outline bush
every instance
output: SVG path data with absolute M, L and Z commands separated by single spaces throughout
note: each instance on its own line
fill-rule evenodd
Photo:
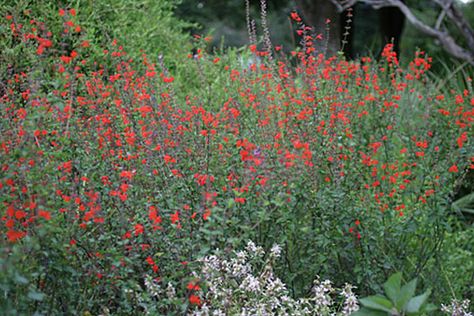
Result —
M 195 311 L 193 315 L 343 315 L 349 315 L 359 308 L 356 298 L 352 291 L 353 286 L 346 283 L 342 289 L 335 289 L 329 280 L 320 281 L 318 277 L 314 280 L 310 296 L 306 298 L 295 299 L 291 298 L 288 289 L 274 273 L 273 268 L 275 261 L 280 257 L 281 249 L 279 245 L 274 244 L 267 255 L 263 248 L 250 241 L 244 250 L 239 251 L 229 258 L 223 254 L 211 255 L 202 259 L 203 267 L 201 273 L 202 279 L 189 285 L 192 294 L 201 305 L 199 310 Z M 196 295 L 200 289 L 200 284 L 207 288 L 201 297 Z M 335 293 L 340 295 L 339 301 Z
M 100 48 L 87 41 L 86 30 L 75 33 L 79 23 L 70 9 L 50 18 L 60 27 L 48 35 L 49 26 L 16 11 L 6 16 L 1 25 L 2 46 L 14 45 L 5 58 L 19 61 L 2 80 L 0 132 L 2 251 L 2 310 L 12 314 L 144 313 L 151 305 L 157 314 L 181 314 L 195 310 L 198 300 L 190 296 L 187 286 L 199 269 L 198 259 L 209 254 L 211 249 L 235 249 L 250 238 L 267 249 L 276 243 L 281 245 L 282 256 L 273 266 L 294 299 L 307 293 L 317 275 L 332 280 L 338 288 L 348 281 L 356 285 L 361 295 L 380 290 L 380 284 L 394 271 L 404 271 L 408 278 L 418 276 L 423 287 L 433 287 L 433 300 L 441 302 L 449 296 L 443 270 L 448 263 L 443 255 L 444 240 L 453 223 L 450 199 L 458 182 L 474 167 L 472 120 L 474 98 L 471 91 L 439 91 L 426 78 L 431 60 L 420 52 L 405 70 L 400 67 L 389 46 L 380 65 L 366 57 L 360 62 L 349 62 L 336 57 L 328 58 L 314 52 L 312 42 L 317 40 L 301 29 L 303 48 L 289 57 L 251 47 L 241 55 L 255 62 L 241 63 L 237 51 L 211 56 L 201 50 L 189 58 L 184 57 L 179 71 L 164 59 L 157 62 L 145 55 L 139 60 L 132 60 L 117 41 Z M 145 289 L 154 282 L 171 294 L 167 300 L 158 300 Z M 452 277 L 466 284 L 455 287 L 461 297 L 469 282 L 460 269 L 450 271 Z

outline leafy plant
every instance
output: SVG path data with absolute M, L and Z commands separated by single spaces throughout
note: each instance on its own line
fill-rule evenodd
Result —
M 279 51 L 259 51 L 257 47 L 213 55 L 206 53 L 207 39 L 196 39 L 197 50 L 192 55 L 183 44 L 181 55 L 173 52 L 170 41 L 156 42 L 161 48 L 152 54 L 134 58 L 149 39 L 147 31 L 135 38 L 133 30 L 147 27 L 144 22 L 110 34 L 111 43 L 104 37 L 115 25 L 125 27 L 126 13 L 135 14 L 133 7 L 123 5 L 118 13 L 82 6 L 21 9 L 21 3 L 0 8 L 5 17 L 0 23 L 0 230 L 0 283 L 3 297 L 0 308 L 6 314 L 105 314 L 104 305 L 114 315 L 140 314 L 146 310 L 155 314 L 174 315 L 199 308 L 200 300 L 187 288 L 199 259 L 208 256 L 212 248 L 230 252 L 248 239 L 269 249 L 273 243 L 281 245 L 282 258 L 272 266 L 294 300 L 305 297 L 316 275 L 333 281 L 336 287 L 351 281 L 362 296 L 378 290 L 388 269 L 418 276 L 433 289 L 433 301 L 441 304 L 448 296 L 469 297 L 469 266 L 447 269 L 472 253 L 467 232 L 458 252 L 446 255 L 444 250 L 457 241 L 449 210 L 456 185 L 474 165 L 472 110 L 474 99 L 472 91 L 454 87 L 434 89 L 426 75 L 432 60 L 420 52 L 406 70 L 400 67 L 389 46 L 382 55 L 386 61 L 379 63 L 366 58 L 360 63 L 317 55 L 310 36 L 302 36 L 303 48 L 289 57 Z M 458 284 L 449 288 L 446 274 Z M 104 22 L 98 30 L 92 16 Z M 141 5 L 143 14 L 156 11 Z M 126 36 L 135 39 L 122 48 Z M 156 291 L 144 292 L 147 283 Z M 166 294 L 156 300 L 155 292 Z M 170 52 L 159 59 L 161 50 Z
M 385 295 L 374 295 L 360 299 L 360 302 L 363 307 L 358 311 L 352 314 L 352 316 L 384 316 L 388 315 L 399 316 L 420 316 L 436 310 L 436 307 L 432 304 L 426 302 L 431 293 L 430 288 L 422 294 L 415 296 L 415 292 L 417 284 L 417 279 L 415 278 L 402 286 L 402 273 L 400 272 L 392 275 L 384 284 Z

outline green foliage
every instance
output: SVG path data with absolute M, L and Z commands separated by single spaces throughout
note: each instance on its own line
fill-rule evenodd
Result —
M 83 18 L 82 22 L 92 37 L 101 40 L 98 44 L 105 45 L 110 43 L 111 39 L 117 39 L 127 52 L 131 52 L 133 57 L 140 58 L 142 53 L 149 54 L 155 63 L 160 55 L 164 56 L 166 65 L 175 67 L 182 62 L 183 51 L 190 48 L 188 37 L 182 30 L 192 25 L 175 17 L 173 11 L 179 1 L 157 0 L 116 0 L 94 1 L 83 0 L 77 3 L 77 8 Z
M 131 53 L 130 57 L 136 59 L 141 58 L 143 53 L 149 54 L 153 62 L 157 62 L 160 56 L 166 62 L 167 66 L 174 69 L 180 65 L 187 56 L 181 52 L 191 48 L 188 35 L 182 31 L 192 25 L 176 18 L 172 12 L 179 1 L 157 0 L 142 0 L 138 1 L 128 0 L 113 0 L 95 1 L 83 0 L 71 2 L 51 1 L 32 1 L 28 0 L 12 1 L 8 0 L 0 8 L 0 15 L 3 19 L 7 16 L 14 17 L 13 23 L 26 24 L 34 20 L 38 30 L 37 36 L 52 40 L 52 48 L 45 54 L 44 58 L 66 55 L 72 51 L 80 49 L 80 45 L 85 41 L 90 42 L 89 59 L 104 62 L 101 58 L 102 50 L 116 40 L 126 51 Z M 2 23 L 0 31 L 0 80 L 6 74 L 7 78 L 13 71 L 22 71 L 31 66 L 36 50 L 31 50 L 25 42 L 8 36 L 10 25 L 6 23 Z M 63 18 L 58 18 L 58 13 L 60 9 L 66 10 Z M 70 14 L 68 9 L 75 10 L 75 15 Z M 72 23 L 70 28 L 64 23 Z
M 185 44 L 177 55 L 173 41 L 155 43 L 167 51 L 162 60 L 145 54 L 137 60 L 110 37 L 131 36 L 140 30 L 124 22 L 127 6 L 104 12 L 90 11 L 85 3 L 76 12 L 40 2 L 27 13 L 10 3 L 4 12 L 12 15 L 1 22 L 2 68 L 0 135 L 1 184 L 0 189 L 2 290 L 7 300 L 0 301 L 2 312 L 13 314 L 164 314 L 171 315 L 200 310 L 205 295 L 188 284 L 199 278 L 199 259 L 218 248 L 229 254 L 251 238 L 268 249 L 275 243 L 282 245 L 282 256 L 273 262 L 274 271 L 288 287 L 288 292 L 295 300 L 308 292 L 316 275 L 331 280 L 339 287 L 347 281 L 355 284 L 362 295 L 380 290 L 386 275 L 399 270 L 433 288 L 433 298 L 438 302 L 469 293 L 468 265 L 450 267 L 470 256 L 470 234 L 459 234 L 459 219 L 453 213 L 451 197 L 471 167 L 473 154 L 471 108 L 473 101 L 472 91 L 460 86 L 436 86 L 427 76 L 431 60 L 420 52 L 407 69 L 398 68 L 387 49 L 384 62 L 354 62 L 312 55 L 310 42 L 291 56 L 274 51 L 272 60 L 254 47 L 207 53 L 207 39 L 195 39 L 196 55 L 190 56 Z M 394 308 L 420 309 L 425 297 L 414 297 L 415 283 L 386 285 Z M 130 54 L 137 54 L 148 37 L 138 37 Z M 372 303 L 387 307 L 387 302 L 377 296 Z M 114 14 L 123 14 L 120 25 L 115 23 Z M 463 244 L 454 252 L 452 245 L 461 240 Z M 447 276 L 457 284 L 449 288 Z
M 434 305 L 427 303 L 428 298 L 431 294 L 431 290 L 428 290 L 421 295 L 415 296 L 415 293 L 417 282 L 416 278 L 401 286 L 402 277 L 402 273 L 394 273 L 384 284 L 384 288 L 386 296 L 378 295 L 368 297 L 360 299 L 360 303 L 365 307 L 350 315 L 354 316 L 375 315 L 384 316 L 390 315 L 405 316 L 417 316 L 428 315 L 436 309 Z

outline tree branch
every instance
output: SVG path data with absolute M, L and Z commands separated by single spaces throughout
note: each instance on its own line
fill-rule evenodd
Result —
M 436 23 L 435 24 L 435 29 L 439 30 L 441 26 L 441 24 L 443 20 L 446 15 L 447 10 L 450 8 L 454 0 L 449 0 L 449 2 L 446 6 L 442 6 L 443 8 L 440 14 L 437 19 Z
M 453 37 L 449 33 L 430 27 L 417 18 L 405 4 L 399 0 L 360 0 L 360 1 L 368 4 L 377 9 L 384 7 L 398 7 L 410 23 L 417 29 L 423 33 L 438 40 L 441 44 L 445 51 L 455 57 L 466 61 L 474 65 L 474 33 L 460 11 L 455 8 L 454 5 L 449 5 L 450 0 L 432 0 L 441 5 L 446 12 L 447 15 L 460 30 L 467 41 L 469 49 L 466 49 L 457 44 Z M 340 4 L 344 8 L 355 4 L 358 0 L 339 0 Z
M 467 21 L 464 16 L 461 12 L 456 6 L 452 5 L 453 0 L 432 0 L 439 5 L 445 10 L 447 15 L 460 31 L 463 35 L 471 52 L 474 52 L 474 32 L 472 28 Z

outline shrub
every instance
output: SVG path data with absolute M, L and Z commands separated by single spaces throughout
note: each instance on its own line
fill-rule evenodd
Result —
M 437 307 L 427 302 L 432 290 L 426 290 L 423 294 L 415 296 L 417 282 L 416 278 L 401 286 L 402 274 L 400 273 L 395 273 L 384 283 L 384 288 L 386 296 L 380 295 L 375 295 L 364 298 L 360 300 L 361 304 L 365 306 L 352 315 L 356 316 L 371 315 L 375 316 L 379 315 L 383 316 L 390 315 L 427 315 L 431 312 L 435 311 Z
M 165 61 L 151 58 L 131 59 L 117 41 L 104 48 L 86 42 L 87 32 L 81 28 L 80 35 L 68 30 L 79 25 L 70 9 L 50 18 L 60 26 L 48 36 L 49 26 L 23 13 L 14 12 L 1 21 L 2 45 L 15 47 L 8 54 L 22 65 L 10 67 L 1 85 L 0 154 L 2 180 L 0 184 L 2 267 L 3 310 L 11 314 L 77 314 L 82 312 L 124 314 L 144 312 L 143 303 L 159 314 L 183 314 L 199 301 L 189 295 L 188 285 L 199 265 L 197 259 L 209 254 L 210 249 L 233 249 L 250 239 L 267 248 L 276 243 L 281 245 L 282 258 L 273 267 L 294 300 L 308 292 L 317 274 L 339 286 L 350 280 L 364 294 L 380 290 L 380 285 L 393 271 L 404 271 L 409 278 L 418 276 L 423 287 L 433 287 L 433 300 L 440 302 L 448 296 L 444 272 L 443 241 L 452 223 L 450 198 L 458 182 L 474 167 L 472 121 L 474 98 L 471 91 L 442 91 L 434 89 L 427 77 L 431 59 L 420 52 L 404 70 L 388 46 L 381 64 L 364 57 L 361 62 L 349 62 L 337 57 L 327 58 L 315 51 L 311 43 L 320 39 L 301 26 L 303 48 L 288 56 L 251 47 L 243 53 L 260 62 L 242 66 L 235 51 L 211 57 L 202 49 L 185 60 L 179 73 Z M 146 287 L 154 282 L 175 294 L 167 302 L 146 294 Z M 449 271 L 454 278 L 466 284 L 455 288 L 461 292 L 468 287 L 469 280 L 457 271 Z M 44 36 L 55 40 L 49 45 Z
M 330 280 L 320 281 L 318 277 L 313 283 L 310 296 L 306 298 L 293 299 L 284 283 L 274 274 L 273 267 L 275 261 L 280 257 L 281 247 L 274 244 L 267 256 L 262 247 L 256 245 L 252 242 L 248 242 L 247 247 L 243 250 L 237 252 L 229 258 L 222 258 L 222 254 L 208 256 L 202 259 L 203 266 L 199 283 L 191 283 L 191 288 L 198 290 L 200 284 L 207 289 L 199 298 L 200 306 L 192 315 L 325 315 L 349 315 L 358 309 L 357 299 L 352 291 L 353 286 L 346 283 L 342 289 L 334 289 Z M 341 304 L 333 298 L 337 292 L 342 297 Z M 194 289 L 191 295 L 196 295 Z

